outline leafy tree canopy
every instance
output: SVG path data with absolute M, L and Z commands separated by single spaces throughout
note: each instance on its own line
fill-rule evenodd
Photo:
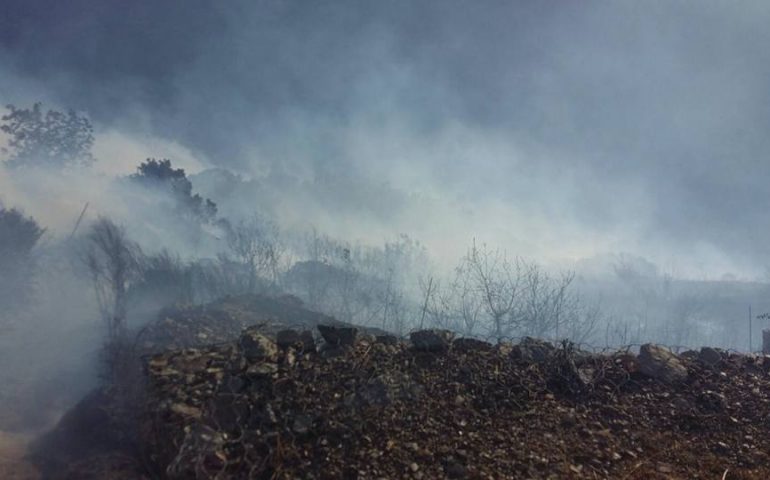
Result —
M 7 209 L 0 206 L 0 305 L 4 306 L 0 315 L 16 313 L 28 305 L 32 298 L 34 289 L 35 262 L 33 256 L 33 250 L 45 231 L 34 219 L 26 217 L 16 209 Z
M 131 180 L 147 187 L 158 188 L 169 191 L 175 199 L 178 212 L 185 217 L 191 217 L 206 223 L 214 222 L 217 214 L 217 205 L 209 199 L 205 199 L 199 195 L 192 192 L 192 184 L 186 176 L 184 169 L 173 167 L 170 160 L 166 159 L 157 160 L 153 158 L 149 158 L 137 167 L 137 173 L 130 176 Z
M 9 136 L 7 144 L 2 150 L 8 157 L 5 161 L 6 165 L 15 168 L 29 166 L 64 168 L 78 166 L 88 166 L 95 161 L 91 151 L 94 143 L 93 128 L 87 117 L 80 115 L 73 110 L 62 112 L 54 110 L 43 111 L 42 104 L 38 102 L 30 109 L 24 109 L 11 105 L 7 105 L 8 113 L 1 117 L 0 130 Z

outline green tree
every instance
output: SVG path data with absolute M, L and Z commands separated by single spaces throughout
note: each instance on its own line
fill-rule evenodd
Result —
M 33 250 L 45 231 L 34 219 L 26 217 L 16 209 L 7 209 L 0 206 L 0 316 L 18 313 L 28 306 L 33 297 L 35 265 Z
M 209 199 L 205 199 L 199 195 L 192 192 L 192 183 L 187 177 L 184 170 L 180 168 L 176 169 L 172 166 L 171 161 L 167 159 L 157 160 L 153 158 L 149 158 L 137 167 L 137 173 L 130 176 L 130 180 L 147 188 L 152 188 L 168 192 L 174 198 L 176 205 L 176 213 L 185 218 L 192 219 L 202 223 L 212 223 L 216 221 L 217 207 L 215 203 Z
M 91 151 L 94 143 L 93 128 L 87 117 L 80 115 L 72 109 L 65 112 L 53 110 L 43 111 L 42 104 L 38 102 L 30 109 L 22 109 L 10 104 L 5 107 L 10 111 L 1 118 L 0 130 L 9 136 L 7 144 L 2 150 L 8 157 L 5 161 L 6 165 L 13 168 L 35 166 L 64 168 L 78 166 L 88 166 L 95 161 Z

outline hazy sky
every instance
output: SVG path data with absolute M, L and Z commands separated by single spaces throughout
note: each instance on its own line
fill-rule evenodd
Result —
M 621 251 L 638 253 L 687 275 L 756 274 L 770 264 L 770 219 L 767 205 L 770 192 L 770 3 L 762 1 L 530 2 L 498 1 L 239 1 L 5 0 L 0 7 L 0 99 L 25 105 L 37 99 L 87 111 L 119 151 L 145 151 L 122 139 L 159 138 L 194 164 L 225 167 L 249 174 L 280 170 L 306 179 L 342 175 L 364 184 L 385 184 L 409 200 L 392 207 L 405 210 L 384 218 L 382 231 L 411 229 L 437 249 L 443 244 L 466 245 L 474 235 L 503 245 L 513 252 L 555 259 Z M 362 219 L 379 213 L 378 198 L 361 204 Z

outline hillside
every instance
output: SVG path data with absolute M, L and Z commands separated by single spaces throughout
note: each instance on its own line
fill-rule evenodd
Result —
M 723 478 L 769 478 L 768 363 L 761 358 L 722 355 L 682 361 L 685 371 L 653 373 L 664 377 L 656 379 L 637 370 L 650 370 L 633 355 L 592 356 L 535 342 L 511 348 L 458 339 L 434 352 L 405 343 L 364 339 L 330 356 L 279 349 L 265 342 L 258 354 L 250 354 L 242 345 L 261 339 L 248 332 L 239 344 L 170 353 L 154 357 L 149 364 L 150 393 L 147 446 L 154 464 L 173 478 L 516 478 Z M 716 362 L 706 367 L 704 359 Z
M 99 443 L 60 457 L 57 468 L 44 469 L 53 478 L 170 478 L 174 479 L 275 478 L 496 478 L 682 478 L 760 479 L 770 477 L 770 358 L 739 355 L 708 348 L 678 356 L 654 345 L 644 345 L 640 352 L 588 353 L 566 344 L 557 346 L 527 338 L 517 345 L 494 345 L 440 331 L 419 331 L 406 340 L 341 324 L 284 328 L 279 329 L 254 325 L 228 341 L 167 349 L 143 358 L 146 383 L 135 442 L 121 442 L 114 434 L 125 431 L 125 419 L 109 417 L 78 437 L 85 444 L 96 435 Z M 93 397 L 66 416 L 51 440 L 37 444 L 38 464 L 45 464 L 55 446 L 75 444 L 72 432 L 96 411 L 108 413 L 115 400 L 107 394 Z M 228 310 L 221 305 L 196 311 L 209 313 Z M 168 315 L 158 324 L 178 325 Z M 194 325 L 196 316 L 188 315 L 184 320 Z M 258 304 L 240 299 L 240 306 Z

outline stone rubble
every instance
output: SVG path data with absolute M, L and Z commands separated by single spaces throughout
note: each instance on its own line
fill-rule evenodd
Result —
M 770 357 L 737 354 L 707 348 L 678 355 L 657 344 L 605 354 L 582 351 L 567 342 L 556 345 L 533 338 L 493 344 L 439 330 L 412 332 L 409 340 L 372 329 L 348 325 L 306 310 L 289 299 L 235 297 L 214 304 L 170 311 L 144 332 L 142 365 L 146 384 L 133 439 L 128 437 L 132 420 L 121 415 L 119 398 L 108 390 L 98 391 L 65 415 L 56 431 L 39 442 L 34 454 L 45 478 L 73 480 L 162 478 L 173 479 L 520 479 L 585 479 L 606 478 L 643 479 L 770 479 Z
M 239 343 L 162 353 L 149 360 L 147 370 L 150 386 L 145 423 L 147 456 L 169 479 L 301 478 L 314 479 L 447 478 L 630 478 L 720 478 L 727 468 L 731 478 L 770 478 L 770 358 L 732 355 L 716 365 L 700 359 L 687 360 L 660 346 L 643 345 L 638 356 L 628 352 L 590 356 L 566 344 L 557 346 L 533 338 L 512 346 L 499 346 L 473 339 L 455 339 L 440 331 L 413 332 L 411 342 L 381 341 L 375 337 L 326 332 L 323 336 L 347 347 L 330 357 L 292 341 L 274 349 L 278 355 L 246 356 Z

